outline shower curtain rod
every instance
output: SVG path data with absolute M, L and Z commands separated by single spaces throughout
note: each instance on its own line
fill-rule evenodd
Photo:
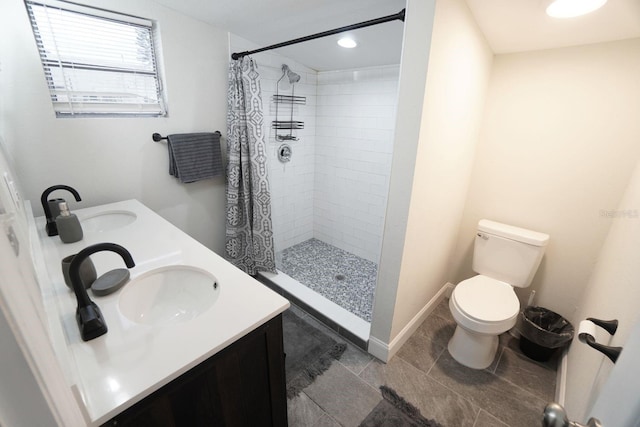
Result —
M 232 53 L 231 59 L 236 60 L 248 55 L 287 46 L 320 38 L 344 32 L 384 23 L 396 20 L 400 20 L 404 22 L 405 16 L 405 9 L 402 9 L 401 11 L 395 14 L 354 24 L 326 31 L 303 37 L 298 38 L 284 42 L 279 43 L 258 49 L 250 51 Z

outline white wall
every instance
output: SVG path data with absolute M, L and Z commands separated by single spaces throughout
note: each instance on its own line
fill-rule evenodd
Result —
M 485 116 L 468 198 L 455 255 L 453 281 L 457 282 L 474 274 L 471 270 L 472 247 L 475 228 L 479 219 L 486 218 L 547 233 L 551 236 L 544 260 L 531 286 L 518 292 L 524 304 L 531 289 L 537 290 L 535 303 L 549 308 L 572 320 L 612 220 L 605 215 L 616 208 L 640 155 L 640 84 L 640 39 L 586 46 L 495 56 Z
M 580 320 L 592 317 L 603 319 L 619 319 L 619 327 L 613 338 L 602 330 L 598 330 L 597 341 L 602 344 L 624 347 L 634 324 L 640 320 L 640 263 L 638 263 L 638 248 L 640 248 L 640 161 L 636 166 L 621 203 L 613 210 L 620 215 L 609 220 L 612 224 L 601 251 L 598 254 L 598 260 L 592 274 L 577 303 L 578 307 L 575 318 L 576 325 Z M 577 339 L 572 342 L 568 357 L 566 402 L 565 406 L 571 418 L 586 421 L 587 413 L 609 375 L 614 363 Z M 639 378 L 629 378 L 629 380 L 637 382 Z
M 344 70 L 319 73 L 289 58 L 270 52 L 253 56 L 259 67 L 265 114 L 265 133 L 268 137 L 268 162 L 272 201 L 272 214 L 276 251 L 280 251 L 310 238 L 314 237 L 377 263 L 379 259 L 389 179 L 397 97 L 398 65 L 354 70 Z M 275 105 L 271 98 L 275 94 L 276 82 L 282 76 L 281 64 L 288 64 L 291 70 L 301 75 L 301 81 L 295 85 L 295 95 L 306 96 L 306 105 L 295 105 L 293 119 L 305 122 L 305 129 L 293 132 L 300 140 L 286 142 L 294 149 L 291 162 L 282 164 L 278 159 L 277 152 L 283 142 L 277 141 L 271 123 L 275 118 Z M 261 47 L 235 35 L 231 35 L 231 51 L 251 50 Z M 289 120 L 289 106 L 279 105 L 279 120 Z M 291 90 L 285 90 L 281 94 L 291 94 Z
M 29 234 L 28 215 L 29 209 L 20 201 L 21 197 L 14 197 L 15 191 L 20 191 L 20 184 L 16 182 L 11 159 L 7 157 L 5 147 L 0 137 L 0 176 L 8 177 L 9 185 L 4 179 L 0 180 L 0 265 L 0 371 L 0 426 L 31 426 L 84 425 L 85 421 L 64 375 L 64 369 L 52 348 L 51 333 L 57 328 L 47 322 L 47 314 L 41 298 L 36 265 L 31 250 L 34 246 Z
M 57 425 L 39 386 L 5 318 L 4 313 L 0 312 L 0 355 L 2 362 L 0 366 L 0 425 L 7 426 L 38 426 L 44 427 Z
M 260 75 L 263 102 L 265 135 L 267 135 L 268 168 L 271 194 L 274 243 L 277 252 L 313 237 L 313 207 L 316 119 L 316 94 L 317 72 L 291 59 L 272 52 L 264 52 L 253 56 L 257 64 Z M 300 139 L 296 141 L 277 141 L 275 130 L 271 129 L 271 124 L 276 118 L 276 106 L 271 97 L 276 93 L 276 84 L 282 75 L 282 64 L 287 64 L 291 70 L 301 76 L 301 80 L 295 84 L 295 96 L 306 96 L 306 104 L 293 106 L 293 120 L 304 122 L 304 129 L 292 132 Z M 262 47 L 232 34 L 230 42 L 232 52 L 246 51 Z M 290 163 L 281 163 L 278 159 L 278 149 L 284 142 L 291 146 L 293 154 Z M 278 107 L 278 120 L 290 120 L 290 107 L 281 103 Z M 279 94 L 291 95 L 292 91 L 281 84 Z M 277 133 L 286 135 L 290 132 L 281 130 Z
M 183 185 L 168 174 L 167 144 L 153 142 L 150 135 L 156 131 L 162 134 L 220 130 L 225 136 L 228 50 L 227 33 L 147 0 L 88 0 L 83 3 L 158 20 L 160 27 L 168 93 L 169 116 L 165 118 L 55 118 L 33 36 L 23 2 L 19 0 L 4 0 L 0 17 L 0 86 L 5 112 L 4 137 L 16 161 L 16 168 L 25 191 L 25 197 L 33 201 L 36 215 L 43 214 L 37 202 L 43 189 L 54 184 L 65 184 L 76 187 L 84 201 L 78 206 L 86 207 L 131 198 L 138 199 L 189 234 L 218 253 L 222 252 L 224 245 L 224 177 Z M 69 200 L 71 195 L 59 194 Z
M 395 65 L 354 70 L 323 72 L 318 73 L 314 205 L 314 237 L 376 263 L 379 261 L 390 174 L 397 98 L 399 67 Z
M 316 102 L 316 72 L 287 58 L 271 56 L 255 55 L 260 67 L 265 115 L 265 135 L 267 135 L 269 176 L 271 187 L 272 213 L 275 247 L 277 252 L 313 237 L 313 208 Z M 276 106 L 271 97 L 276 93 L 276 83 L 282 75 L 281 64 L 288 64 L 290 69 L 301 76 L 301 80 L 295 84 L 295 96 L 302 96 L 306 98 L 306 105 L 293 105 L 293 121 L 304 121 L 304 129 L 292 131 L 298 141 L 277 141 L 275 129 L 271 129 L 271 122 L 276 120 Z M 292 148 L 291 162 L 283 163 L 278 160 L 278 150 L 284 142 Z M 278 120 L 290 120 L 291 105 L 278 104 Z M 291 95 L 292 91 L 282 90 L 282 82 L 278 94 Z M 278 134 L 289 135 L 289 130 L 279 130 Z
M 468 187 L 493 55 L 463 0 L 436 2 L 433 35 L 429 29 L 434 6 L 432 2 L 409 1 L 405 26 L 405 42 L 401 72 L 392 174 L 384 235 L 384 241 L 371 334 L 374 338 L 388 344 L 398 337 L 448 280 L 450 256 L 454 248 Z M 426 89 L 422 90 L 426 73 Z

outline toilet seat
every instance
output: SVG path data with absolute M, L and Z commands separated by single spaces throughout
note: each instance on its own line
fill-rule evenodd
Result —
M 483 275 L 478 275 L 461 282 L 454 288 L 450 301 L 450 308 L 454 318 L 460 326 L 474 332 L 488 334 L 499 334 L 505 332 L 515 325 L 520 306 L 519 301 L 511 285 Z

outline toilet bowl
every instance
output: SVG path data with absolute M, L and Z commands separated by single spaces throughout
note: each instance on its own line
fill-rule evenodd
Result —
M 449 304 L 451 312 L 457 324 L 454 334 L 448 345 L 449 352 L 455 360 L 464 365 L 476 369 L 484 369 L 492 364 L 498 345 L 498 336 L 512 328 L 516 323 L 519 310 L 519 301 L 511 285 L 482 275 L 478 275 L 459 283 L 452 293 Z
M 450 300 L 450 310 L 457 324 L 456 330 L 448 345 L 449 353 L 460 363 L 470 368 L 483 369 L 491 365 L 498 346 L 498 335 L 507 331 L 515 325 L 520 306 L 513 287 L 525 288 L 530 285 L 543 257 L 549 237 L 547 234 L 483 219 L 479 221 L 474 244 L 473 269 L 478 275 L 459 283 L 453 291 Z

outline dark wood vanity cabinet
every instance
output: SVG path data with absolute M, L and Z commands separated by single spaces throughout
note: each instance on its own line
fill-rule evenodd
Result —
M 104 424 L 106 426 L 127 426 L 136 427 L 177 426 L 193 427 L 198 426 L 233 427 L 238 426 L 255 427 L 266 426 L 287 427 L 287 415 L 282 326 L 282 316 L 279 315 L 247 335 Z

